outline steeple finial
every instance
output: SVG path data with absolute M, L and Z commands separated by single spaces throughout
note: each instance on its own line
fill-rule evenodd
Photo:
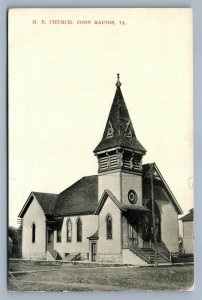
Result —
M 117 73 L 117 81 L 116 86 L 119 87 L 121 86 L 121 83 L 119 79 L 120 77 L 119 78 L 119 73 Z

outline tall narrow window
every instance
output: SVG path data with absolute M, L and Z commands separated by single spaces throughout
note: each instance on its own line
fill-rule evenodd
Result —
M 57 228 L 57 242 L 61 242 L 61 228 Z
M 112 239 L 112 218 L 110 214 L 108 214 L 106 218 L 106 225 L 107 235 L 107 239 Z
M 77 242 L 81 242 L 82 240 L 82 223 L 80 217 L 77 221 Z
M 32 225 L 32 243 L 35 243 L 36 237 L 36 226 L 34 222 Z
M 72 240 L 72 223 L 70 219 L 68 219 L 67 222 L 67 242 L 71 242 Z

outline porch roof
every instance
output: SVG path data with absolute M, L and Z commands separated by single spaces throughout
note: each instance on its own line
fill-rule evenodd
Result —
M 126 205 L 122 204 L 121 206 L 121 210 L 124 211 L 135 211 L 146 212 L 150 211 L 146 206 L 134 205 Z
M 179 219 L 180 220 L 184 221 L 182 222 L 189 221 L 193 221 L 194 219 L 194 209 L 193 208 L 189 211 L 190 212 Z
M 98 233 L 98 229 L 94 234 L 89 237 L 86 237 L 90 240 L 95 240 L 99 239 Z

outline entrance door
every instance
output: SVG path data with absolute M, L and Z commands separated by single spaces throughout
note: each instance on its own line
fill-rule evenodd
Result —
M 128 225 L 128 239 L 129 245 L 134 246 L 138 246 L 138 227 L 137 223 L 132 223 Z
M 96 261 L 97 259 L 97 243 L 93 242 L 92 244 L 91 242 L 91 261 Z
M 53 250 L 54 248 L 54 235 L 53 230 L 47 230 L 47 250 Z

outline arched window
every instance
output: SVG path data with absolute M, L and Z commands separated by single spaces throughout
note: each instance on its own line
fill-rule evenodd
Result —
M 112 218 L 110 214 L 108 214 L 106 218 L 106 225 L 107 239 L 112 239 Z
M 71 242 L 72 240 L 72 223 L 70 219 L 68 219 L 67 222 L 67 242 Z
M 32 225 L 32 243 L 35 243 L 36 237 L 36 226 L 34 222 Z
M 81 242 L 82 240 L 82 223 L 80 218 L 78 218 L 77 223 L 77 242 Z

